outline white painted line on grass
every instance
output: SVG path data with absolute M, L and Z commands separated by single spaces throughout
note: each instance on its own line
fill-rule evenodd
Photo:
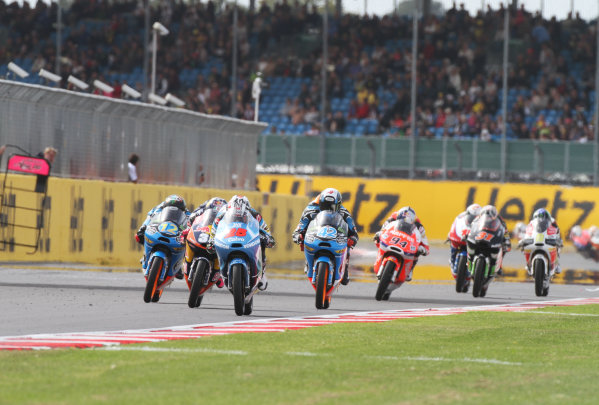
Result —
M 541 314 L 554 315 L 573 316 L 594 317 L 599 317 L 599 314 L 590 314 L 570 313 L 551 312 L 545 311 L 524 311 L 520 313 L 528 313 Z
M 323 354 L 308 352 L 287 352 L 284 354 L 292 356 L 316 357 L 321 356 L 330 356 L 327 354 Z
M 215 354 L 238 355 L 247 355 L 249 352 L 234 350 L 224 350 L 203 348 L 195 349 L 173 348 L 152 347 L 144 346 L 139 347 L 129 346 L 110 346 L 99 348 L 93 350 L 114 351 L 132 351 L 155 352 L 171 352 L 194 353 L 211 353 Z
M 455 359 L 439 357 L 425 357 L 421 356 L 419 357 L 404 357 L 403 359 L 407 360 L 420 361 L 433 361 L 456 362 L 466 362 L 479 363 L 499 365 L 523 365 L 519 362 L 510 362 L 493 359 L 475 359 L 471 358 Z

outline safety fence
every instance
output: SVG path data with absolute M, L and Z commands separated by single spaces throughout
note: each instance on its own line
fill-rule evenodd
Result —
M 481 179 L 498 180 L 502 169 L 502 147 L 500 142 L 484 141 L 477 139 L 416 139 L 413 146 L 409 138 L 395 138 L 374 136 L 364 137 L 329 137 L 262 135 L 260 139 L 259 171 L 270 172 L 359 175 L 368 175 L 372 177 L 407 177 L 412 164 L 416 177 L 447 179 Z M 513 140 L 506 143 L 505 160 L 506 180 L 566 183 L 590 183 L 594 174 L 594 156 L 596 145 L 573 142 L 551 142 L 524 140 Z M 324 147 L 324 168 L 321 166 L 321 151 Z M 413 148 L 413 162 L 411 157 Z
M 570 228 L 577 224 L 586 227 L 599 224 L 599 189 L 592 187 L 577 187 L 546 185 L 514 184 L 497 184 L 485 182 L 467 182 L 377 179 L 322 176 L 258 175 L 258 183 L 261 191 L 276 193 L 314 196 L 327 187 L 336 187 L 343 194 L 343 203 L 355 220 L 358 231 L 362 236 L 371 235 L 379 230 L 383 222 L 394 211 L 406 205 L 412 206 L 425 226 L 428 239 L 444 241 L 456 216 L 472 203 L 495 205 L 511 231 L 517 221 L 528 222 L 534 211 L 539 208 L 547 208 L 556 219 L 563 233 L 567 233 Z
M 188 185 L 200 185 L 208 187 L 254 189 L 257 139 L 267 125 L 224 117 L 206 115 L 186 110 L 104 97 L 65 90 L 0 80 L 0 144 L 15 145 L 35 155 L 47 146 L 54 146 L 59 152 L 52 166 L 52 175 L 73 178 L 116 180 L 127 180 L 127 162 L 131 153 L 136 153 L 140 158 L 138 173 L 142 182 Z
M 33 187 L 35 177 L 19 175 L 9 175 L 6 188 L 10 195 L 10 204 L 3 205 L 0 216 L 21 223 L 28 220 L 22 212 L 15 213 L 14 205 L 30 206 L 41 205 L 44 211 L 38 221 L 42 222 L 41 236 L 37 253 L 29 255 L 31 249 L 5 244 L 0 245 L 0 261 L 77 262 L 120 266 L 139 267 L 139 260 L 143 254 L 141 246 L 134 241 L 134 234 L 145 219 L 148 211 L 163 200 L 167 195 L 175 193 L 181 195 L 188 202 L 188 208 L 196 207 L 204 201 L 215 196 L 230 198 L 235 191 L 192 187 L 153 185 L 56 178 L 49 178 L 46 201 L 30 201 L 31 195 L 15 188 Z M 291 241 L 290 236 L 308 200 L 302 196 L 278 195 L 253 191 L 245 192 L 254 207 L 260 211 L 277 241 L 276 247 L 267 251 L 268 262 L 273 263 L 302 259 L 302 253 Z M 33 233 L 3 225 L 0 220 L 0 241 L 29 239 Z

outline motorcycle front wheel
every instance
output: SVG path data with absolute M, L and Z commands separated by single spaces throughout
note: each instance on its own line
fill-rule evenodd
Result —
M 329 267 L 327 263 L 323 262 L 319 262 L 316 269 L 317 273 L 316 294 L 316 300 L 315 304 L 317 309 L 326 309 L 325 304 L 328 278 L 329 274 Z
M 151 302 L 156 292 L 158 284 L 159 276 L 162 270 L 164 263 L 163 259 L 160 257 L 154 257 L 150 268 L 148 277 L 144 293 L 144 302 L 148 303 Z
M 391 279 L 395 270 L 395 264 L 389 259 L 385 264 L 381 277 L 379 281 L 375 295 L 375 299 L 378 301 L 384 300 L 383 299 L 391 282 Z
M 235 312 L 238 316 L 242 316 L 244 314 L 245 306 L 244 299 L 245 301 L 245 280 L 243 268 L 242 264 L 234 264 L 231 269 L 230 273 L 232 277 L 232 290 L 234 301 Z
M 484 279 L 484 272 L 486 263 L 483 258 L 476 258 L 475 260 L 474 279 L 473 288 L 472 292 L 474 297 L 477 297 L 486 295 L 486 290 L 483 294 L 482 290 Z
M 456 292 L 463 293 L 467 292 L 467 288 L 466 284 L 467 278 L 467 256 L 463 255 L 459 255 L 457 266 L 456 287 Z
M 203 282 L 208 278 L 206 273 L 210 271 L 210 267 L 205 260 L 199 260 L 196 265 L 197 267 L 193 273 L 193 277 L 192 284 L 188 301 L 188 306 L 191 308 L 199 307 L 203 299 L 203 295 L 204 294 L 200 295 L 201 289 L 207 285 Z M 210 282 L 208 279 L 208 283 Z
M 545 263 L 540 259 L 536 259 L 533 263 L 533 271 L 535 282 L 535 292 L 536 296 L 543 296 L 544 289 L 545 269 Z

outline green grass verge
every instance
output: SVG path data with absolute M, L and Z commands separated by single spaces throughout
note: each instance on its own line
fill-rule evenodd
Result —
M 399 320 L 375 324 L 340 324 L 279 333 L 242 334 L 151 344 L 122 346 L 123 351 L 67 349 L 36 352 L 0 352 L 0 404 L 105 404 L 233 404 L 324 404 L 328 403 L 377 404 L 597 404 L 599 392 L 599 305 L 570 307 L 553 307 L 528 313 L 473 312 L 460 315 Z M 160 352 L 132 351 L 142 347 L 168 350 Z

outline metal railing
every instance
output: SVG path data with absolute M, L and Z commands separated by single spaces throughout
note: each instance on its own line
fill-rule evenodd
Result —
M 115 180 L 127 180 L 127 160 L 132 152 L 140 156 L 138 171 L 141 182 L 204 186 L 219 188 L 255 188 L 256 144 L 265 124 L 218 116 L 212 116 L 186 110 L 128 101 L 64 90 L 0 80 L 0 144 L 16 145 L 34 154 L 49 146 L 54 146 L 59 152 L 52 166 L 52 174 L 64 177 Z M 202 171 L 206 182 L 200 181 Z
M 326 137 L 324 144 L 325 166 L 321 167 L 319 159 L 320 137 L 261 135 L 257 170 L 264 172 L 280 172 L 355 175 L 378 177 L 408 177 L 412 164 L 417 178 L 461 179 L 479 179 L 499 181 L 501 177 L 502 148 L 500 142 L 490 142 L 477 139 L 415 139 L 415 156 L 410 156 L 410 138 L 368 137 Z M 505 156 L 506 181 L 522 181 L 589 184 L 593 182 L 595 144 L 567 142 L 548 142 L 525 140 L 507 141 Z

